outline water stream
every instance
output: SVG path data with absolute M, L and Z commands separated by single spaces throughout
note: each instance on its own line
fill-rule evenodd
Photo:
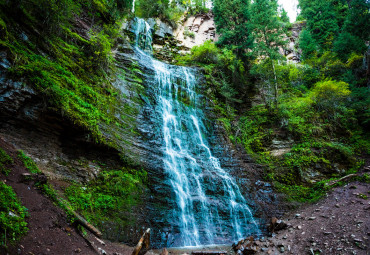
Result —
M 163 141 L 162 147 L 163 155 L 163 167 L 168 177 L 168 181 L 174 193 L 175 207 L 169 208 L 172 214 L 167 217 L 172 217 L 174 222 L 178 224 L 179 234 L 177 243 L 181 246 L 194 246 L 225 243 L 239 240 L 250 235 L 258 235 L 260 231 L 251 211 L 236 182 L 230 174 L 223 169 L 218 158 L 214 156 L 207 140 L 207 129 L 204 124 L 204 115 L 202 108 L 201 96 L 197 92 L 197 82 L 195 70 L 191 68 L 171 65 L 158 61 L 150 56 L 152 39 L 150 26 L 143 19 L 137 19 L 135 31 L 136 35 L 136 44 L 135 49 L 142 65 L 154 71 L 151 83 L 155 92 L 156 112 L 160 123 Z

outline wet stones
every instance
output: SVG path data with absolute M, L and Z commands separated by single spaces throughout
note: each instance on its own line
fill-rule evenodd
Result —
M 257 250 L 258 252 L 258 247 L 254 241 L 254 236 L 253 238 L 252 236 L 240 241 L 236 244 L 232 244 L 234 245 L 232 246 L 235 252 L 240 255 L 247 255 L 256 254 Z

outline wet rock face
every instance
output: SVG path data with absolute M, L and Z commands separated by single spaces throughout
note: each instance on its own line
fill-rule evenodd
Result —
M 152 80 L 154 73 L 153 69 L 145 65 L 140 65 L 134 50 L 127 40 L 123 39 L 114 54 L 117 61 L 117 67 L 122 70 L 122 74 L 112 85 L 121 92 L 120 103 L 115 112 L 122 122 L 121 127 L 109 126 L 102 126 L 103 134 L 110 140 L 119 146 L 117 150 L 99 146 L 93 143 L 88 132 L 77 127 L 67 119 L 55 112 L 50 110 L 41 95 L 37 93 L 22 83 L 9 80 L 6 76 L 6 69 L 9 64 L 5 59 L 0 64 L 1 68 L 0 89 L 0 104 L 1 116 L 0 133 L 4 138 L 27 152 L 47 175 L 54 180 L 66 180 L 82 182 L 86 182 L 96 177 L 101 169 L 95 161 L 103 162 L 114 169 L 122 164 L 118 155 L 123 153 L 128 161 L 133 162 L 142 167 L 148 172 L 148 191 L 143 199 L 143 206 L 133 209 L 129 215 L 137 218 L 136 222 L 132 222 L 127 226 L 118 226 L 110 222 L 105 223 L 103 229 L 105 236 L 112 240 L 121 241 L 134 245 L 147 227 L 152 229 L 152 247 L 172 246 L 176 245 L 176 239 L 180 231 L 178 223 L 174 218 L 170 217 L 173 208 L 178 207 L 174 200 L 176 195 L 172 188 L 167 174 L 164 170 L 163 159 L 163 137 L 161 127 L 161 114 L 156 107 L 155 86 L 148 81 Z M 279 215 L 271 208 L 279 203 L 279 198 L 274 195 L 271 188 L 268 184 L 259 182 L 263 169 L 253 163 L 249 157 L 243 153 L 243 149 L 234 147 L 225 134 L 223 127 L 217 123 L 212 104 L 205 96 L 201 96 L 204 102 L 205 123 L 208 131 L 206 135 L 213 155 L 220 159 L 221 166 L 235 178 L 259 222 L 263 223 L 266 216 Z M 199 79 L 197 89 L 200 95 L 205 95 L 206 88 Z M 112 135 L 111 128 L 119 128 L 119 137 Z M 213 191 L 218 195 L 222 195 L 222 189 Z M 123 213 L 123 218 L 128 216 Z M 201 77 L 200 73 L 196 74 Z M 134 135 L 131 130 L 135 131 Z

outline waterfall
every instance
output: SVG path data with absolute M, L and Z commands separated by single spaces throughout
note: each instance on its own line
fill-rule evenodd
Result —
M 147 52 L 151 47 L 151 30 L 145 20 L 137 19 L 136 26 L 136 51 L 142 65 L 152 70 L 154 74 L 151 83 L 156 103 L 156 112 L 163 139 L 163 167 L 168 177 L 167 181 L 173 190 L 176 208 L 172 208 L 172 215 L 173 221 L 178 223 L 180 246 L 194 246 L 214 244 L 222 244 L 239 240 L 251 235 L 258 235 L 260 231 L 251 211 L 236 182 L 231 175 L 222 168 L 219 159 L 214 156 L 207 140 L 207 129 L 204 124 L 204 114 L 202 110 L 201 97 L 196 91 L 197 80 L 194 69 L 166 64 L 151 57 Z
M 134 13 L 135 13 L 135 1 L 137 0 L 133 0 L 132 5 L 132 7 L 131 12 Z

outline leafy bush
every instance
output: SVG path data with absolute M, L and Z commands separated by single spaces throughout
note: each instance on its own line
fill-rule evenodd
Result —
M 321 111 L 328 111 L 333 112 L 337 109 L 344 104 L 345 100 L 348 99 L 351 92 L 347 83 L 340 81 L 339 82 L 330 80 L 325 80 L 327 81 L 322 81 L 317 83 L 310 93 L 310 95 L 314 101 L 315 106 Z
M 0 181 L 0 237 L 0 246 L 7 247 L 7 245 L 12 244 L 19 240 L 22 236 L 26 234 L 28 230 L 27 225 L 25 218 L 28 214 L 27 209 L 21 205 L 16 195 L 11 187 Z
M 220 59 L 221 52 L 219 48 L 210 40 L 207 40 L 203 45 L 192 47 L 190 55 L 185 56 L 181 56 L 178 58 L 179 64 L 183 64 L 196 62 L 200 64 L 218 64 L 218 63 Z

